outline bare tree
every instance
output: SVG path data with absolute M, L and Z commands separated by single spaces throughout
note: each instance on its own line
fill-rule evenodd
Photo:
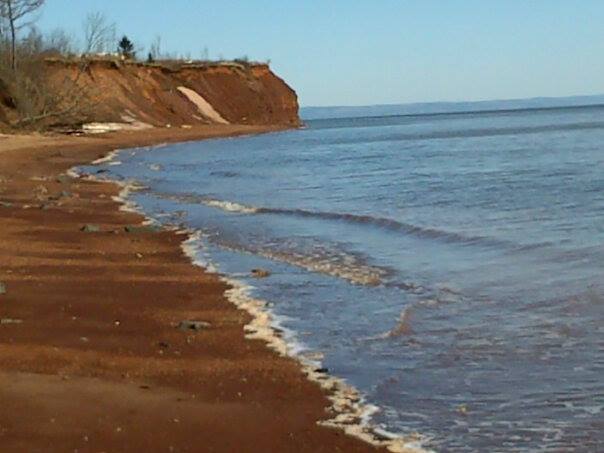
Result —
M 97 53 L 102 53 L 112 46 L 115 40 L 115 24 L 109 23 L 105 15 L 99 12 L 95 12 L 88 14 L 84 23 L 84 54 Z
M 0 13 L 5 21 L 7 22 L 10 36 L 11 58 L 11 68 L 14 72 L 17 66 L 16 55 L 16 43 L 18 31 L 25 27 L 29 26 L 32 22 L 25 19 L 40 9 L 46 0 L 0 0 Z
M 17 128 L 48 125 L 53 123 L 66 124 L 72 124 L 82 122 L 86 118 L 93 115 L 96 105 L 94 100 L 96 96 L 85 83 L 79 83 L 80 76 L 84 73 L 79 70 L 75 77 L 67 75 L 61 79 L 53 81 L 49 80 L 43 62 L 33 61 L 24 64 L 33 66 L 25 69 L 30 76 L 19 78 L 14 86 L 13 91 L 18 99 L 17 106 L 19 118 L 10 125 Z
M 35 26 L 32 26 L 24 37 L 20 38 L 18 44 L 16 52 L 19 58 L 20 64 L 22 64 L 24 60 L 28 60 L 33 58 L 37 58 L 45 49 L 45 38 Z
M 74 43 L 75 39 L 71 36 L 64 30 L 60 28 L 56 28 L 47 36 L 45 44 L 45 50 L 52 52 L 55 52 L 63 56 L 68 56 L 74 54 Z
M 44 0 L 0 0 L 0 81 L 5 87 L 1 90 L 9 95 L 10 107 L 10 115 L 6 115 L 4 120 L 13 128 L 32 128 L 78 124 L 95 115 L 98 96 L 94 84 L 87 83 L 86 77 L 89 69 L 90 60 L 86 58 L 59 61 L 48 59 L 48 55 L 59 53 L 64 56 L 69 56 L 75 49 L 74 39 L 62 30 L 56 30 L 49 35 L 43 35 L 34 27 L 36 9 L 43 5 Z M 90 15 L 86 38 L 86 49 L 90 51 L 100 51 L 114 45 L 114 26 L 108 24 L 103 15 Z M 19 32 L 25 27 L 29 27 L 29 34 Z
M 6 21 L 6 4 L 2 1 L 0 1 L 0 40 L 5 40 L 8 34 L 8 29 Z
M 152 60 L 156 61 L 161 59 L 161 37 L 160 35 L 156 35 L 150 47 L 149 54 Z

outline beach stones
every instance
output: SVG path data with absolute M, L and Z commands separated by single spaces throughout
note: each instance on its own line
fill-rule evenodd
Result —
M 1 318 L 0 321 L 0 325 L 9 325 L 22 324 L 23 322 L 23 320 L 19 319 L 5 318 Z
M 469 410 L 467 405 L 466 404 L 462 404 L 457 407 L 457 412 L 462 415 L 467 415 Z
M 183 331 L 198 331 L 210 328 L 211 324 L 207 322 L 203 321 L 188 320 L 184 320 L 179 323 L 177 327 Z
M 87 224 L 80 228 L 80 231 L 88 233 L 99 232 L 100 232 L 100 227 L 97 225 L 89 224 Z
M 252 269 L 251 271 L 251 275 L 256 278 L 266 278 L 270 276 L 271 274 L 271 272 L 265 269 L 257 268 L 259 269 Z
M 67 183 L 71 182 L 71 177 L 67 175 L 60 175 L 56 178 L 56 182 L 63 184 L 67 184 Z
M 47 187 L 43 185 L 38 185 L 34 190 L 34 196 L 39 200 L 46 198 L 49 191 Z
M 57 201 L 61 199 L 62 198 L 67 198 L 72 196 L 72 194 L 70 192 L 66 191 L 62 191 L 58 194 L 53 196 L 48 197 L 48 200 L 53 201 Z
M 124 228 L 125 232 L 128 233 L 135 234 L 156 233 L 160 231 L 161 231 L 161 227 L 160 227 L 156 225 L 130 225 L 125 227 Z

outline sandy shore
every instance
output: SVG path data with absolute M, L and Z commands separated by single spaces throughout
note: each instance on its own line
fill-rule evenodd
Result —
M 141 215 L 119 211 L 119 204 L 111 199 L 120 191 L 116 185 L 62 176 L 70 167 L 91 162 L 118 148 L 259 132 L 268 129 L 224 125 L 182 130 L 155 130 L 90 137 L 0 137 L 0 281 L 5 287 L 5 295 L 0 287 L 0 446 L 2 452 L 171 452 L 352 452 L 381 451 L 335 429 L 318 426 L 316 421 L 329 418 L 326 409 L 330 403 L 317 384 L 307 381 L 297 362 L 270 351 L 262 341 L 245 340 L 243 327 L 251 318 L 225 299 L 226 286 L 217 276 L 192 265 L 180 248 L 185 236 L 171 232 L 127 233 L 123 227 L 141 223 Z M 207 321 L 211 327 L 196 331 L 184 331 L 176 327 L 183 319 Z M 100 232 L 79 231 L 86 224 L 98 225 Z

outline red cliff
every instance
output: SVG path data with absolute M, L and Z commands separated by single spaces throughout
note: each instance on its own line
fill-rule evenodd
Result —
M 74 104 L 74 99 L 65 99 L 71 97 L 77 98 L 78 107 L 70 112 L 70 119 L 65 115 L 53 118 L 49 123 L 59 124 L 100 122 L 127 123 L 142 123 L 154 126 L 180 126 L 220 122 L 242 124 L 299 126 L 297 95 L 294 90 L 272 72 L 267 64 L 232 62 L 193 64 L 157 63 L 146 64 L 111 60 L 95 60 L 85 64 L 50 58 L 46 63 L 46 77 L 51 87 L 63 98 L 65 103 Z M 0 90 L 0 123 L 12 117 L 8 92 Z M 65 89 L 69 86 L 77 85 L 77 89 Z

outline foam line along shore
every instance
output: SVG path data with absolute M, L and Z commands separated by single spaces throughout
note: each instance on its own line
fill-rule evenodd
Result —
M 237 126 L 207 126 L 195 130 L 127 132 L 98 137 L 22 137 L 2 139 L 2 212 L 0 278 L 7 290 L 2 296 L 1 318 L 20 322 L 3 323 L 0 333 L 0 377 L 3 403 L 7 409 L 0 414 L 4 445 L 9 449 L 36 450 L 51 442 L 58 448 L 173 448 L 177 451 L 195 451 L 196 439 L 203 439 L 204 447 L 215 451 L 244 451 L 250 439 L 266 451 L 379 451 L 377 447 L 333 429 L 319 426 L 316 421 L 330 418 L 324 409 L 331 404 L 322 388 L 308 380 L 295 360 L 277 355 L 261 342 L 245 338 L 244 328 L 252 319 L 225 299 L 225 291 L 234 290 L 216 276 L 193 266 L 180 247 L 189 236 L 172 231 L 144 232 L 125 228 L 145 221 L 139 214 L 120 210 L 121 204 L 113 200 L 121 190 L 118 186 L 68 176 L 69 169 L 102 158 L 114 149 L 168 142 L 272 131 L 280 128 Z M 202 331 L 182 331 L 178 324 L 191 319 L 202 319 L 209 327 Z M 99 402 L 93 407 L 83 403 L 92 399 Z M 29 398 L 35 389 L 39 397 Z

